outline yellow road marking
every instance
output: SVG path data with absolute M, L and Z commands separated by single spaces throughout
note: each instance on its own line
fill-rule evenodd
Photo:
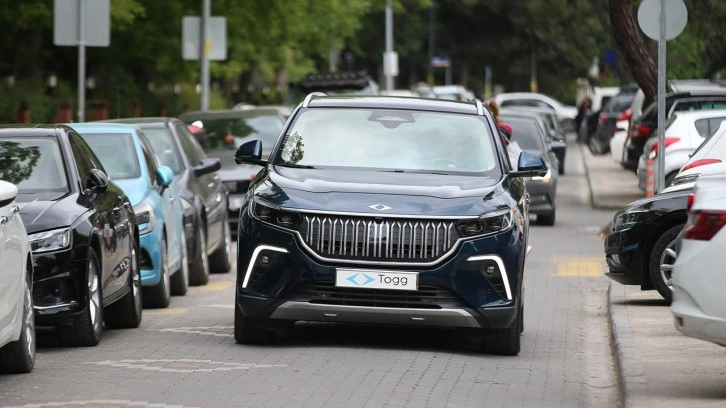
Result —
M 201 287 L 201 290 L 206 292 L 223 291 L 233 286 L 235 282 L 233 281 L 222 281 L 220 282 L 213 282 Z
M 187 308 L 168 308 L 164 309 L 146 310 L 145 309 L 144 313 L 150 313 L 156 315 L 160 315 L 164 316 L 171 315 L 177 315 L 185 313 L 190 309 Z
M 555 261 L 556 267 L 555 276 L 562 277 L 573 277 L 577 276 L 582 277 L 593 277 L 600 276 L 604 273 L 602 271 L 603 259 L 598 257 L 599 258 L 575 258 L 559 259 Z

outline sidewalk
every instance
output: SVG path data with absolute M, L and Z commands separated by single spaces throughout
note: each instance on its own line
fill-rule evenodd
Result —
M 726 350 L 716 345 L 684 336 L 675 329 L 670 308 L 656 291 L 641 291 L 639 286 L 625 286 L 612 281 L 610 295 L 609 310 L 614 354 L 625 407 L 726 407 Z M 592 156 L 586 147 L 579 145 L 582 153 L 594 208 L 615 210 L 644 195 L 637 187 L 637 178 L 635 174 L 623 169 L 609 155 Z

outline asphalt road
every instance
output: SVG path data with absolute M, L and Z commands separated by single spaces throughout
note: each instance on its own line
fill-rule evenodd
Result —
M 92 348 L 64 348 L 55 346 L 50 333 L 39 333 L 40 344 L 35 371 L 31 374 L 0 377 L 0 406 L 45 407 L 417 407 L 612 407 L 620 404 L 611 356 L 605 303 L 608 280 L 603 277 L 602 243 L 596 232 L 611 216 L 611 212 L 590 210 L 589 195 L 579 150 L 570 144 L 567 161 L 568 174 L 559 179 L 556 227 L 532 226 L 525 284 L 525 328 L 519 357 L 483 356 L 450 331 L 331 325 L 309 325 L 269 346 L 245 346 L 234 344 L 233 332 L 234 273 L 213 276 L 208 286 L 191 288 L 185 297 L 173 297 L 170 309 L 145 310 L 141 328 L 129 330 L 107 330 L 100 345 Z

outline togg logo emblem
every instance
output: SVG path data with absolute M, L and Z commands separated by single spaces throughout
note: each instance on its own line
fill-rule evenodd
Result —
M 355 273 L 357 274 L 351 276 L 347 278 L 348 281 L 358 286 L 363 286 L 367 285 L 375 280 L 376 279 L 364 273 Z
M 385 211 L 391 209 L 391 207 L 381 204 L 374 204 L 376 205 L 367 206 L 370 208 L 380 212 Z

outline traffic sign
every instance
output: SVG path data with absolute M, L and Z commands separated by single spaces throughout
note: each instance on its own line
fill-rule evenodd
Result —
M 77 46 L 81 41 L 86 46 L 108 47 L 110 43 L 110 0 L 59 0 L 54 0 L 54 44 L 60 46 Z M 79 30 L 79 7 L 83 1 L 81 9 L 83 13 L 83 30 Z M 83 38 L 78 37 L 83 31 Z
M 209 17 L 208 41 L 205 45 L 205 53 L 209 60 L 227 60 L 226 26 L 226 17 Z M 185 60 L 199 60 L 200 42 L 200 17 L 194 16 L 184 16 L 182 22 L 182 58 Z
M 665 10 L 665 40 L 670 40 L 678 36 L 685 28 L 687 21 L 687 11 L 685 3 L 681 0 L 664 0 Z M 641 30 L 651 39 L 658 41 L 660 37 L 660 25 L 659 14 L 660 0 L 643 0 L 638 9 L 638 20 Z
M 432 57 L 431 64 L 433 67 L 440 68 L 444 68 L 449 67 L 450 63 L 449 58 L 444 56 L 434 56 L 436 57 Z

